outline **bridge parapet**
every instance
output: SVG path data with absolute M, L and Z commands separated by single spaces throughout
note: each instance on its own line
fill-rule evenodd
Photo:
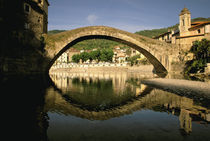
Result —
M 156 72 L 167 72 L 167 70 L 170 70 L 170 65 L 173 60 L 177 58 L 178 54 L 178 51 L 176 45 L 174 45 L 163 42 L 146 37 L 128 32 L 113 28 L 104 26 L 91 26 L 89 27 L 85 27 L 72 30 L 45 37 L 46 47 L 45 46 L 46 53 L 46 57 L 51 58 L 48 60 L 51 60 L 48 66 L 47 67 L 48 71 L 49 69 L 56 59 L 64 52 L 72 46 L 77 43 L 84 40 L 96 38 L 106 39 L 115 41 L 123 43 L 137 50 L 143 54 L 154 66 Z

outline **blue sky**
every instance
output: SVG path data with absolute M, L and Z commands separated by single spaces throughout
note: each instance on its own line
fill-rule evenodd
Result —
M 201 17 L 210 17 L 210 0 L 49 0 L 50 5 L 48 10 L 48 30 L 52 30 L 56 29 L 63 30 L 69 30 L 81 27 L 90 26 L 101 25 L 108 26 L 131 32 L 134 32 L 142 30 L 159 28 L 171 26 L 179 22 L 179 14 L 182 9 L 186 6 L 190 10 L 192 18 Z

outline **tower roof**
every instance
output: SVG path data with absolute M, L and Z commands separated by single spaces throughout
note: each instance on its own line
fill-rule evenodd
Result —
M 180 14 L 181 15 L 187 14 L 191 14 L 189 10 L 185 7 L 186 8 L 183 8 Z

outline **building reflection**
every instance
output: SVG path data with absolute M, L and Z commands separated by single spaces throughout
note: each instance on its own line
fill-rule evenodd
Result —
M 149 109 L 149 110 L 165 112 L 172 114 L 179 117 L 180 130 L 187 134 L 191 133 L 193 129 L 192 124 L 195 123 L 205 125 L 210 123 L 210 110 L 208 106 L 203 105 L 201 106 L 198 102 L 186 97 L 177 95 L 172 93 L 157 89 L 150 89 L 148 92 L 148 87 L 145 85 L 141 85 L 140 81 L 143 77 L 138 74 L 114 73 L 101 74 L 87 73 L 74 73 L 70 74 L 60 73 L 56 74 L 52 74 L 51 77 L 54 82 L 58 88 L 62 90 L 62 92 L 66 92 L 70 90 L 74 92 L 79 90 L 75 87 L 72 80 L 77 79 L 79 83 L 84 83 L 88 85 L 94 82 L 98 82 L 105 79 L 104 83 L 109 83 L 113 89 L 114 94 L 120 94 L 126 90 L 129 87 L 132 92 L 135 95 L 133 101 L 125 103 L 119 106 L 113 107 L 109 109 L 96 111 L 82 108 L 76 106 L 61 96 L 58 91 L 50 90 L 47 92 L 45 110 L 50 111 L 55 111 L 66 115 L 70 114 L 79 117 L 92 120 L 106 120 L 115 117 L 119 117 L 123 115 L 130 114 L 136 111 L 144 109 Z M 78 89 L 82 91 L 82 86 Z
M 165 110 L 171 114 L 179 116 L 180 128 L 180 129 L 184 131 L 185 134 L 188 134 L 192 132 L 192 123 L 194 122 L 198 124 L 203 124 L 205 125 L 210 123 L 210 110 L 207 105 L 207 107 L 200 106 L 200 104 L 193 101 L 193 99 L 187 98 L 183 96 L 179 96 L 171 93 L 160 90 L 163 94 L 164 92 L 165 98 L 164 98 L 160 99 L 163 101 L 165 99 L 165 102 L 162 104 Z
M 135 85 L 127 81 L 134 77 L 135 78 L 140 82 L 139 80 L 145 78 L 150 76 L 147 76 L 136 73 L 127 73 L 123 72 L 115 73 L 61 73 L 55 72 L 50 75 L 51 78 L 54 82 L 58 88 L 65 92 L 70 90 L 71 91 L 76 91 L 75 88 L 75 86 L 73 84 L 75 79 L 79 79 L 79 82 L 84 82 L 88 84 L 93 83 L 98 83 L 102 80 L 107 81 L 111 81 L 112 85 L 111 85 L 113 90 L 115 94 L 119 94 L 124 92 L 126 88 L 130 87 L 131 88 L 133 93 L 137 96 L 144 90 L 146 86 L 140 83 Z M 82 88 L 83 87 L 79 88 L 82 89 Z

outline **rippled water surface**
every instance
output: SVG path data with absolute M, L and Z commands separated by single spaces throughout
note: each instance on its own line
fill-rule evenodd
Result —
M 38 77 L 34 77 L 30 78 L 20 77 L 13 79 L 6 78 L 1 80 L 1 86 L 2 90 L 6 90 L 7 98 L 12 104 L 12 111 L 20 111 L 14 115 L 10 121 L 13 126 L 13 130 L 18 131 L 19 127 L 23 127 L 22 133 L 26 133 L 31 136 L 31 140 L 70 141 L 82 141 L 86 140 L 93 141 L 136 141 L 169 140 L 173 141 L 182 140 L 193 140 L 206 141 L 210 140 L 210 107 L 208 103 L 175 94 L 141 84 L 142 79 L 154 77 L 150 75 L 144 75 L 132 73 L 52 73 L 50 77 L 52 81 Z M 24 106 L 19 106 L 20 102 Z

